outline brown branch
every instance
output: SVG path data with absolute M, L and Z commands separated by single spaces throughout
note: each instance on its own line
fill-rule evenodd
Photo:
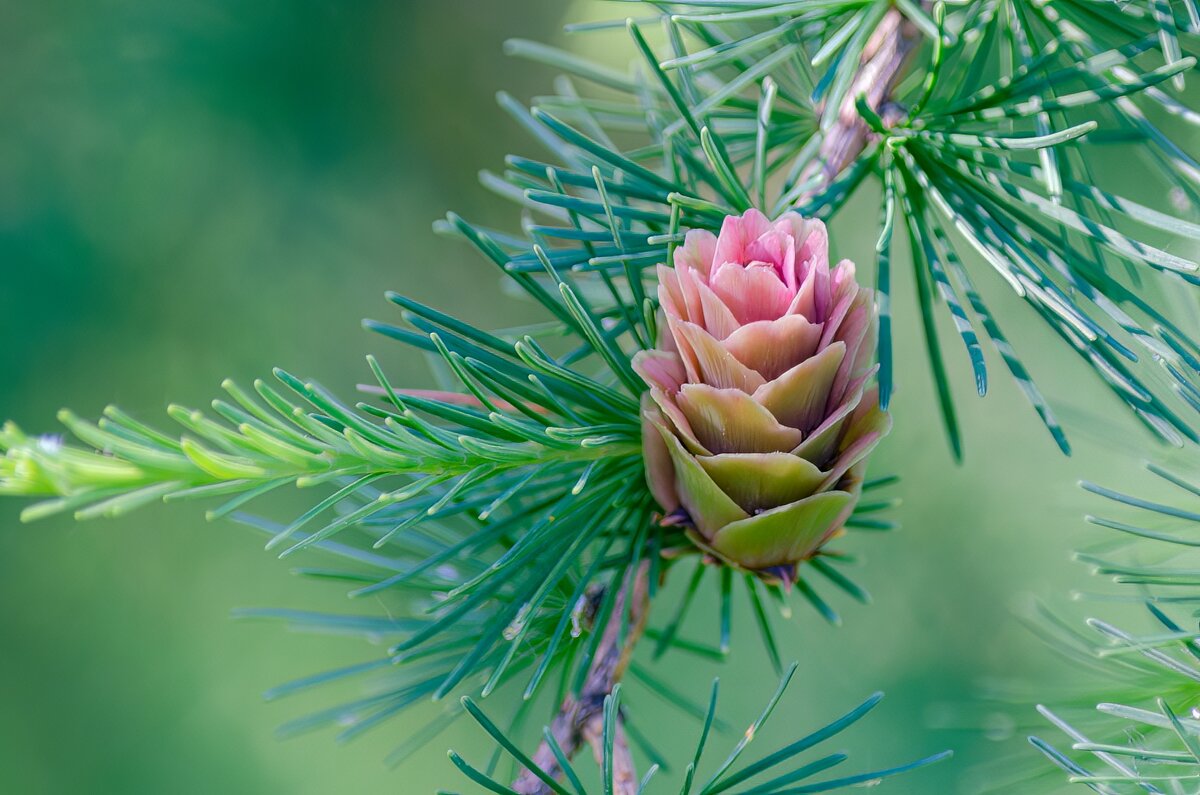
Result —
M 613 611 L 596 650 L 591 667 L 578 696 L 567 695 L 550 726 L 550 733 L 569 759 L 585 744 L 589 745 L 598 764 L 603 761 L 603 703 L 621 678 L 630 660 L 633 650 L 645 627 L 649 604 L 648 562 L 644 562 L 623 581 L 615 598 Z M 613 748 L 614 795 L 636 795 L 638 783 L 634 764 L 620 716 L 616 720 Z M 553 791 L 530 770 L 523 770 L 511 787 L 522 795 L 549 795 Z M 557 780 L 563 774 L 548 743 L 543 742 L 532 757 L 538 768 Z M 628 613 L 625 637 L 621 637 L 622 616 Z
M 871 132 L 856 108 L 856 99 L 863 94 L 869 107 L 887 119 L 892 114 L 888 107 L 894 90 L 902 75 L 905 62 L 916 46 L 919 35 L 915 26 L 895 7 L 886 13 L 864 48 L 860 68 L 839 108 L 825 108 L 824 114 L 836 113 L 836 120 L 827 130 L 819 152 L 819 157 L 807 177 L 820 177 L 818 182 L 808 195 L 819 193 L 856 160 L 866 147 Z

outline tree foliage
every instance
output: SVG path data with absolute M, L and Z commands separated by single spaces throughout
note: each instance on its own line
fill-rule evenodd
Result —
M 1017 0 L 927 4 L 910 0 L 680 0 L 638 3 L 634 19 L 572 26 L 579 35 L 624 37 L 634 60 L 623 70 L 536 42 L 511 41 L 509 51 L 559 70 L 554 93 L 525 105 L 502 93 L 499 103 L 539 144 L 482 181 L 521 207 L 520 232 L 479 227 L 451 213 L 436 229 L 465 239 L 531 307 L 526 328 L 490 331 L 396 294 L 401 321 L 367 321 L 366 328 L 429 354 L 457 383 L 452 392 L 424 392 L 397 385 L 369 358 L 376 384 L 354 405 L 282 370 L 247 391 L 230 382 L 208 412 L 170 407 L 176 430 L 167 433 L 112 407 L 94 424 L 65 411 L 60 418 L 77 443 L 23 433 L 11 422 L 0 435 L 0 493 L 44 498 L 24 510 L 28 519 L 66 510 L 81 518 L 119 516 L 149 502 L 220 498 L 210 517 L 231 516 L 265 531 L 281 556 L 309 549 L 330 561 L 303 574 L 346 582 L 352 596 L 386 595 L 398 610 L 387 617 L 271 611 L 247 613 L 309 628 L 389 640 L 381 659 L 280 686 L 279 696 L 360 674 L 376 677 L 368 696 L 292 722 L 287 732 L 335 724 L 352 737 L 425 698 L 467 693 L 482 697 L 512 683 L 529 700 L 553 683 L 557 697 L 579 692 L 606 626 L 630 621 L 617 596 L 644 563 L 653 599 L 664 573 L 698 557 L 679 528 L 660 523 L 643 481 L 638 406 L 643 387 L 629 359 L 658 340 L 652 266 L 669 261 L 687 229 L 718 229 L 724 217 L 752 208 L 834 219 L 861 190 L 877 191 L 880 203 L 876 269 L 881 401 L 885 408 L 893 389 L 892 326 L 915 322 L 923 333 L 940 416 L 955 456 L 963 445 L 945 356 L 967 356 L 974 391 L 983 396 L 991 378 L 985 338 L 1063 452 L 1070 452 L 1066 431 L 1001 326 L 1034 319 L 1088 364 L 1097 377 L 1158 438 L 1178 445 L 1195 443 L 1200 346 L 1162 299 L 1200 284 L 1199 265 L 1173 249 L 1173 240 L 1200 238 L 1200 226 L 1185 217 L 1200 199 L 1200 166 L 1173 131 L 1200 121 L 1178 92 L 1195 61 L 1198 18 L 1195 3 Z M 1152 770 L 1198 764 L 1200 724 L 1161 701 L 1153 708 L 1106 705 L 1104 712 L 1142 725 L 1147 744 L 1098 744 L 1047 711 L 1079 750 L 1111 771 L 1094 775 L 1079 757 L 1037 740 L 1050 757 L 1099 792 L 1120 792 L 1111 775 L 1152 792 L 1174 792 Z M 729 649 L 734 583 L 742 582 L 768 652 L 782 671 L 769 606 L 788 595 L 750 574 L 697 562 L 672 616 L 649 631 L 656 648 L 720 657 Z M 1167 615 L 1170 598 L 1139 594 L 1159 629 L 1140 637 L 1094 621 L 1105 645 L 1079 650 L 1142 676 L 1169 701 L 1162 679 L 1200 680 L 1194 636 Z M 842 760 L 837 754 L 792 768 L 792 757 L 870 709 L 870 700 L 839 721 L 734 773 L 744 743 L 698 792 L 713 795 L 784 764 L 788 770 L 744 793 L 812 792 L 857 784 L 908 768 L 799 784 Z M 850 556 L 830 550 L 806 566 L 795 590 L 830 621 L 837 617 L 822 589 L 866 599 L 842 568 Z M 1171 188 L 1165 201 L 1149 204 L 1108 191 L 1104 160 L 1119 146 Z M 683 640 L 679 632 L 695 593 L 710 584 L 721 593 L 721 633 L 712 645 Z M 1156 591 L 1195 584 L 1196 571 L 1092 559 L 1099 571 Z M 314 490 L 310 509 L 279 524 L 247 512 L 267 493 L 290 486 Z M 894 254 L 906 238 L 917 305 L 893 306 Z M 516 741 L 468 698 L 461 705 L 516 762 L 526 762 Z M 1180 533 L 1098 518 L 1096 524 L 1158 543 L 1195 546 Z M 886 530 L 888 499 L 872 497 L 858 506 L 851 529 Z M 1200 521 L 1194 509 L 1159 506 L 1092 486 L 1100 495 L 1180 521 Z M 1029 307 L 1024 317 L 1000 318 L 988 296 L 1010 290 Z M 513 790 L 454 755 L 467 777 L 493 793 Z M 689 792 L 714 712 L 690 705 L 705 727 L 682 791 Z M 611 744 L 618 696 L 605 706 L 605 743 Z M 1163 470 L 1161 475 L 1196 497 L 1195 483 Z

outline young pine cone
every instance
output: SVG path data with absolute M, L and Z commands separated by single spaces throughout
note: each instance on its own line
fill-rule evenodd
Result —
M 790 212 L 773 222 L 754 209 L 740 217 L 726 216 L 719 237 L 707 231 L 691 231 L 675 254 L 674 269 L 660 264 L 658 294 L 666 325 L 657 350 L 638 353 L 633 365 L 649 386 L 642 405 L 646 473 L 651 490 L 665 512 L 690 522 L 697 544 L 732 565 L 788 580 L 794 577 L 796 564 L 814 555 L 826 541 L 840 532 L 860 493 L 866 456 L 890 427 L 890 418 L 878 406 L 877 389 L 867 386 L 874 373 L 876 330 L 872 291 L 859 287 L 851 261 L 830 268 L 825 224 Z

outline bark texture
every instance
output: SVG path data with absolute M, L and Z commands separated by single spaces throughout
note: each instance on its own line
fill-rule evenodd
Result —
M 649 604 L 648 563 L 643 562 L 621 585 L 615 599 L 614 610 L 596 650 L 592 665 L 578 696 L 567 695 L 550 726 L 550 732 L 569 759 L 585 744 L 590 746 L 598 764 L 603 761 L 603 702 L 623 676 L 638 640 L 645 628 Z M 636 771 L 622 722 L 619 716 L 616 721 L 613 751 L 614 795 L 636 795 L 638 784 Z M 511 788 L 522 795 L 549 795 L 553 792 L 541 779 L 529 770 L 523 770 Z M 534 763 L 549 776 L 559 779 L 562 772 L 549 745 L 543 741 L 533 756 Z M 621 615 L 628 615 L 627 631 L 621 643 Z
M 865 95 L 868 106 L 886 119 L 892 114 L 889 107 L 893 91 L 902 76 L 905 62 L 916 46 L 919 34 L 915 26 L 894 7 L 886 13 L 864 48 L 860 68 L 845 99 L 838 108 L 825 108 L 825 115 L 836 114 L 836 120 L 827 130 L 818 159 L 821 181 L 815 193 L 826 187 L 862 153 L 869 139 L 869 128 L 856 109 L 857 96 Z

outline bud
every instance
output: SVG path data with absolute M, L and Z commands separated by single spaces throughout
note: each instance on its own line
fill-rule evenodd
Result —
M 644 447 L 648 484 L 664 511 L 690 522 L 697 544 L 732 565 L 789 580 L 794 579 L 796 564 L 814 555 L 832 537 L 840 533 L 861 492 L 865 458 L 890 427 L 890 418 L 879 408 L 877 390 L 867 385 L 875 371 L 876 330 L 872 293 L 856 284 L 854 264 L 846 260 L 830 269 L 825 224 L 790 212 L 773 222 L 756 210 L 725 218 L 720 235 L 692 230 L 675 253 L 674 269 L 660 264 L 658 294 L 666 326 L 657 350 L 640 352 L 633 365 L 649 387 L 642 404 Z

